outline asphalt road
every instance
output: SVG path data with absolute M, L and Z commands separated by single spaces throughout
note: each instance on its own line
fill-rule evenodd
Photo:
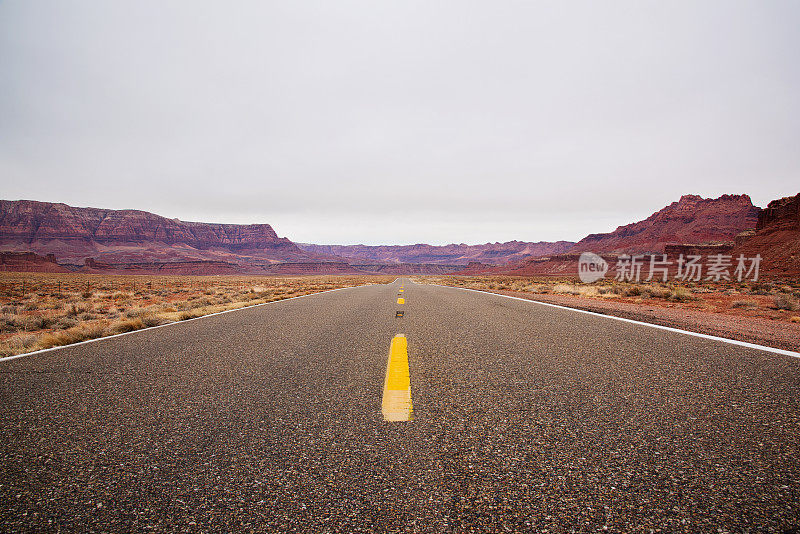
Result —
M 0 363 L 0 520 L 4 531 L 68 531 L 537 532 L 654 531 L 669 532 L 779 532 L 800 526 L 800 359 L 495 296 L 398 280 L 390 285 L 353 288 L 290 300 L 7 361 Z M 414 421 L 384 422 L 381 403 L 391 340 L 399 332 L 406 336 Z M 404 284 L 404 305 L 397 304 L 399 285 Z

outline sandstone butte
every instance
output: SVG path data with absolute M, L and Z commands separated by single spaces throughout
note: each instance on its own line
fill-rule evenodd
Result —
M 88 257 L 102 264 L 197 261 L 226 261 L 244 258 L 265 263 L 289 261 L 320 261 L 320 256 L 302 251 L 288 239 L 278 237 L 269 224 L 239 225 L 186 222 L 136 210 L 114 210 L 72 207 L 67 205 L 23 200 L 19 201 L 4 201 L 0 202 L 0 245 L 5 252 L 33 252 L 40 255 L 53 254 L 60 263 L 83 265 Z

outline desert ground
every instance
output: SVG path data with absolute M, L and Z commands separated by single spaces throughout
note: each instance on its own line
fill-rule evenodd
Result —
M 498 293 L 606 314 L 795 351 L 800 350 L 800 280 L 774 280 L 751 282 L 632 283 L 604 280 L 589 285 L 570 278 L 497 276 L 450 276 L 446 277 L 421 277 L 414 279 L 420 283 L 437 284 Z
M 212 313 L 265 303 L 338 288 L 391 282 L 397 277 L 365 276 L 311 276 L 289 277 L 237 276 L 141 276 L 44 273 L 20 273 L 0 272 L 0 356 L 9 356 L 203 316 Z

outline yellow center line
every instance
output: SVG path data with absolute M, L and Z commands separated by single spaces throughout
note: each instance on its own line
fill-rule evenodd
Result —
M 397 304 L 404 304 L 405 301 L 404 298 L 398 298 L 397 300 Z
M 413 411 L 410 390 L 410 382 L 407 347 L 407 340 L 403 334 L 398 334 L 392 339 L 387 366 L 382 403 L 382 413 L 385 421 L 409 421 L 413 419 Z
M 401 293 L 405 291 L 401 288 L 399 291 L 399 293 Z

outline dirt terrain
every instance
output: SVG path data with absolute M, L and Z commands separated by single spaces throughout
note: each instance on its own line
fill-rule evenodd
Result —
M 44 273 L 0 273 L 0 356 L 8 356 L 198 317 L 203 315 L 344 287 L 393 282 L 395 276 L 310 276 L 300 277 L 212 276 L 138 276 Z
M 800 282 L 790 281 L 782 283 L 774 282 L 712 283 L 681 285 L 675 284 L 638 284 L 607 281 L 594 284 L 582 284 L 570 279 L 555 280 L 541 277 L 478 276 L 474 277 L 419 277 L 418 282 L 453 286 L 492 292 L 611 315 L 789 350 L 800 351 Z

